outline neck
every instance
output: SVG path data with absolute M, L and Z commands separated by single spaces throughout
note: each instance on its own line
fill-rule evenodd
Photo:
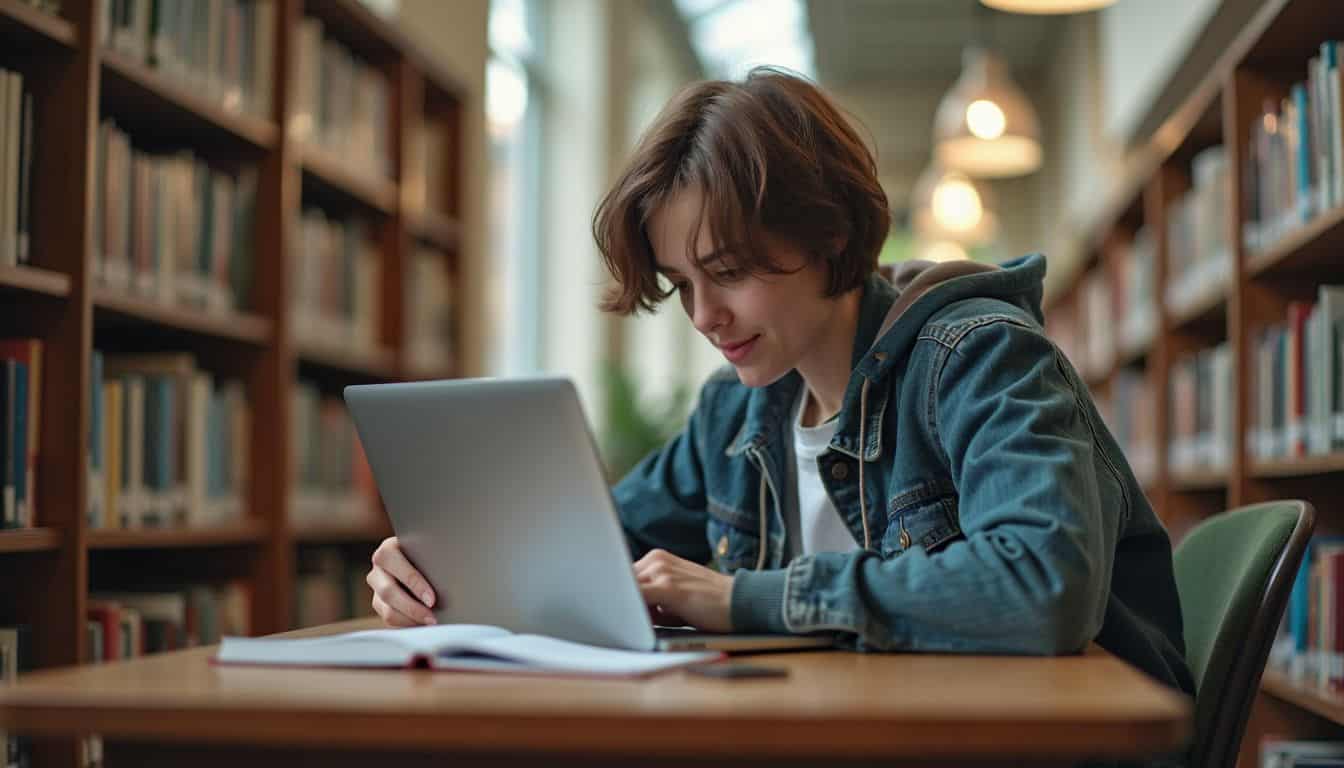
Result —
M 829 419 L 839 412 L 850 377 L 854 340 L 857 329 L 862 290 L 857 288 L 841 297 L 829 323 L 821 330 L 811 346 L 811 352 L 796 365 L 809 393 L 802 415 L 803 426 L 815 426 Z

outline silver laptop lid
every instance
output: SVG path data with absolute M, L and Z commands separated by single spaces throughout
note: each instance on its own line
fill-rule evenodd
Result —
M 391 521 L 405 553 L 437 590 L 435 613 L 439 622 L 480 623 L 610 647 L 644 650 L 655 648 L 654 632 L 632 572 L 628 550 L 590 431 L 571 381 L 561 378 L 481 379 L 350 386 L 343 391 Z

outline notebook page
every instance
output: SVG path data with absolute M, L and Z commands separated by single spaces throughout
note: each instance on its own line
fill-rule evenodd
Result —
M 449 669 L 501 670 L 514 669 L 531 673 L 546 672 L 587 675 L 640 676 L 691 664 L 715 660 L 722 656 L 717 652 L 642 652 L 611 649 L 576 643 L 540 635 L 510 635 L 466 642 L 440 652 L 432 661 L 435 667 Z
M 432 656 L 436 649 L 443 646 L 509 635 L 508 631 L 497 627 L 450 624 L 409 628 L 368 630 L 311 638 L 260 638 L 226 637 L 221 641 L 216 658 L 220 663 L 240 663 L 309 666 L 406 666 L 416 655 Z

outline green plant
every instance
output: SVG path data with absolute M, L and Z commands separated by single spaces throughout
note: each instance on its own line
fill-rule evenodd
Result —
M 615 483 L 650 452 L 660 447 L 684 427 L 690 395 L 690 388 L 684 384 L 680 385 L 662 403 L 648 404 L 641 396 L 635 378 L 623 368 L 611 362 L 604 362 L 602 366 L 602 379 L 604 395 L 605 425 L 600 441 L 603 458 L 609 481 Z

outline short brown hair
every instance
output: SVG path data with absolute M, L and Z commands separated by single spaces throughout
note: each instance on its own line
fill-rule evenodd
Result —
M 840 295 L 859 286 L 876 269 L 878 253 L 891 225 L 887 199 L 878 182 L 874 156 L 833 103 L 811 82 L 782 70 L 764 67 L 753 69 L 742 82 L 704 81 L 687 86 L 667 104 L 641 139 L 624 171 L 597 208 L 593 222 L 594 236 L 605 264 L 617 283 L 602 302 L 602 310 L 626 315 L 653 308 L 672 293 L 660 286 L 647 227 L 653 214 L 674 192 L 696 184 L 704 191 L 704 207 L 696 226 L 696 236 L 707 214 L 716 247 L 733 251 L 737 268 L 756 274 L 783 271 L 759 247 L 762 232 L 790 240 L 830 268 L 826 296 Z M 694 235 L 686 247 L 695 248 Z M 837 241 L 845 244 L 836 254 Z

